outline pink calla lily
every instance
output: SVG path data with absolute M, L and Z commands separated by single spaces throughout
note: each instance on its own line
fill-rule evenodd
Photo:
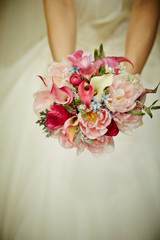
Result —
M 84 102 L 87 107 L 88 108 L 89 108 L 91 101 L 94 95 L 94 88 L 91 84 L 87 84 L 85 80 L 83 80 L 80 84 L 78 88 L 78 92 L 79 96 L 83 102 Z
M 43 77 L 39 75 L 38 76 L 43 82 L 46 87 L 47 87 L 47 85 Z
M 73 93 L 71 89 L 69 87 L 65 86 L 64 86 L 60 88 L 58 88 L 56 84 L 53 81 L 53 85 L 51 91 L 51 96 L 54 101 L 59 104 L 70 104 L 73 100 Z
M 76 135 L 76 133 L 78 126 L 78 120 L 77 116 L 74 116 L 70 118 L 65 122 L 64 127 L 65 133 L 67 138 L 69 142 L 73 143 L 75 135 Z

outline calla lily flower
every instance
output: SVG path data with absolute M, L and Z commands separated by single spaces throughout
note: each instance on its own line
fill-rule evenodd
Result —
M 65 122 L 64 127 L 65 133 L 67 138 L 69 142 L 73 143 L 74 137 L 75 137 L 78 126 L 78 120 L 77 116 L 74 116 L 70 118 Z
M 95 92 L 96 90 L 97 95 L 95 95 L 95 97 L 97 100 L 103 96 L 103 92 L 105 88 L 110 86 L 111 85 L 113 81 L 113 76 L 115 76 L 111 73 L 109 74 L 105 74 L 101 76 L 96 76 L 92 78 L 90 82 L 94 88 Z
M 64 86 L 60 88 L 58 88 L 56 84 L 53 81 L 53 85 L 51 91 L 51 96 L 54 101 L 59 104 L 70 104 L 73 100 L 73 93 L 71 89 L 69 87 L 65 86 Z
M 94 95 L 94 88 L 91 84 L 87 84 L 85 80 L 83 80 L 80 84 L 78 88 L 78 92 L 79 96 L 83 102 L 84 102 L 87 107 L 88 108 L 89 108 L 91 101 Z

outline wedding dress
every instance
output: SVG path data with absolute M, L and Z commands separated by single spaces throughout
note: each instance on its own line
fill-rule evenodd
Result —
M 41 128 L 36 124 L 37 118 L 33 111 L 33 94 L 42 85 L 36 75 L 45 75 L 47 67 L 51 60 L 51 56 L 46 36 L 44 37 L 8 69 L 1 69 L 1 109 L 0 126 L 1 130 L 0 191 L 0 240 L 156 240 L 160 239 L 160 157 L 159 153 L 160 133 L 160 113 L 155 111 L 152 121 L 147 115 L 143 118 L 144 125 L 134 131 L 131 136 L 120 134 L 115 138 L 115 151 L 96 159 L 92 154 L 86 151 L 77 157 L 74 149 L 63 149 L 56 139 L 45 138 Z M 124 56 L 125 39 L 130 11 L 132 1 L 114 0 L 110 1 L 100 0 L 75 0 L 77 11 L 78 30 L 77 43 L 77 49 L 92 50 L 102 42 L 107 56 Z M 159 68 L 160 34 L 158 33 L 154 46 L 143 73 L 143 82 L 146 87 L 154 88 L 158 84 L 160 72 Z M 156 96 L 152 94 L 147 96 L 147 102 L 151 104 L 154 99 L 160 98 L 160 90 Z

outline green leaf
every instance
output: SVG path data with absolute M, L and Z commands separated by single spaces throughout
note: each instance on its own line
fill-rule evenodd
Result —
M 65 104 L 61 105 L 69 112 L 73 112 L 73 108 L 68 105 L 63 105 Z
M 159 99 L 155 101 L 154 101 L 150 107 L 150 108 L 154 105 L 159 101 Z
M 75 104 L 80 104 L 82 102 L 81 99 L 75 99 Z
M 99 49 L 99 58 L 104 58 L 105 57 L 103 48 L 103 44 L 101 42 Z
M 102 66 L 101 66 L 99 70 L 99 75 L 101 76 L 105 74 L 106 72 L 105 68 Z
M 94 56 L 95 60 L 98 60 L 99 59 L 98 50 L 96 48 L 94 51 Z
M 86 118 L 88 118 L 88 116 L 86 112 L 84 111 L 86 110 L 82 110 L 82 109 L 78 111 Z
M 132 110 L 128 112 L 134 115 L 137 115 L 142 116 L 140 115 L 145 115 L 145 113 L 134 110 Z
M 151 112 L 150 108 L 148 108 L 148 107 L 144 105 L 143 108 L 143 109 L 152 119 L 153 116 Z
M 160 109 L 160 106 L 155 106 L 151 107 L 152 110 L 156 110 Z
M 109 92 L 108 87 L 104 89 L 104 91 L 105 95 L 109 94 Z

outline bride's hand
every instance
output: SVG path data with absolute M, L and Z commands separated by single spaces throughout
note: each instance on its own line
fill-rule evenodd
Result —
M 134 69 L 130 64 L 126 63 L 127 69 L 131 74 L 141 73 L 149 55 L 155 40 L 158 25 L 159 17 L 159 7 L 160 3 L 159 0 L 134 0 L 133 2 L 130 20 L 128 30 L 126 44 L 126 57 L 130 59 L 133 63 L 134 65 Z
M 48 38 L 52 55 L 55 62 L 56 61 L 61 62 L 63 58 L 67 55 L 71 54 L 75 51 L 76 37 L 76 12 L 73 0 L 44 0 L 44 7 L 46 19 L 48 34 Z

